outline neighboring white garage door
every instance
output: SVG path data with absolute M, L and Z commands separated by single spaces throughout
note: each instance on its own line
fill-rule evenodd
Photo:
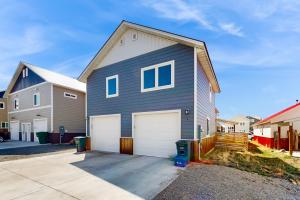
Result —
M 95 150 L 107 152 L 119 152 L 120 145 L 121 129 L 121 116 L 120 114 L 116 114 L 114 115 L 110 115 L 92 116 L 91 119 L 90 123 L 91 137 L 91 146 L 92 150 Z
M 38 139 L 36 135 L 37 132 L 48 132 L 47 123 L 47 119 L 35 119 L 34 118 L 33 123 L 34 129 L 33 127 L 34 135 L 34 142 L 38 142 Z
M 19 140 L 19 122 L 10 122 L 10 128 L 11 140 Z
M 167 157 L 172 156 L 176 154 L 176 141 L 180 140 L 181 136 L 181 113 L 179 109 L 174 111 L 152 112 L 142 113 L 133 113 L 133 129 L 134 131 L 133 136 L 134 154 L 140 155 L 144 155 L 160 157 Z

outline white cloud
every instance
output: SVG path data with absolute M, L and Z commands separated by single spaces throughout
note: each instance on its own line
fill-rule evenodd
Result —
M 232 35 L 240 37 L 244 37 L 244 33 L 241 31 L 241 27 L 236 26 L 234 23 L 220 23 L 220 28 L 226 32 Z
M 189 4 L 185 1 L 179 0 L 159 0 L 151 1 L 146 0 L 143 5 L 153 8 L 162 17 L 175 20 L 184 21 L 192 21 L 197 23 L 203 27 L 207 29 L 213 29 L 213 27 L 207 19 L 205 19 L 204 14 L 198 9 Z

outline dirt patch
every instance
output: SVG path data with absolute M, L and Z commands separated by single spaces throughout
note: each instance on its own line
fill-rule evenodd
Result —
M 201 164 L 197 165 L 193 165 L 189 167 L 171 184 L 155 198 L 156 200 L 165 199 L 175 200 L 194 199 L 203 199 L 207 200 L 212 199 L 218 199 L 223 200 L 230 199 L 245 199 L 243 200 L 252 199 L 300 199 L 300 187 L 293 184 L 283 179 L 266 177 L 253 173 L 251 173 L 228 167 L 216 165 L 206 165 Z
M 244 171 L 253 172 L 266 176 L 281 178 L 288 180 L 296 184 L 300 185 L 300 159 L 295 158 L 291 157 L 286 153 L 281 152 L 272 150 L 259 145 L 253 142 L 252 141 L 249 145 L 248 151 L 244 152 L 230 151 L 220 149 L 216 149 L 208 154 L 205 158 L 212 160 L 217 164 L 236 168 Z

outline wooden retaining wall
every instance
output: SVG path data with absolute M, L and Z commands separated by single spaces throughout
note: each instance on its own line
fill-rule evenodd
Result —
M 248 137 L 247 133 L 217 133 L 216 136 L 216 148 L 224 148 L 230 150 L 247 151 L 248 149 Z

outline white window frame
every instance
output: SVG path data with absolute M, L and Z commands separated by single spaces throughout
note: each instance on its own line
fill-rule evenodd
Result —
M 213 85 L 209 84 L 209 98 L 211 104 L 212 102 L 212 86 Z
M 23 78 L 28 77 L 28 68 L 27 67 L 22 70 L 22 74 Z
M 154 65 L 149 66 L 147 67 L 141 68 L 141 92 L 147 92 L 160 90 L 174 88 L 175 86 L 175 60 L 170 60 L 172 61 L 169 61 L 161 63 Z M 159 70 L 157 70 L 161 67 L 168 66 L 166 65 L 171 65 L 171 84 L 169 85 L 162 86 L 158 86 L 159 74 Z M 144 72 L 152 69 L 155 69 L 155 86 L 152 88 L 150 88 L 144 89 Z
M 210 134 L 210 127 L 211 129 L 210 124 L 210 119 L 208 116 L 206 119 L 206 127 L 207 125 L 206 130 L 207 128 L 206 132 L 206 136 L 209 136 Z
M 0 104 L 3 104 L 3 108 L 0 107 L 1 110 L 4 110 L 6 105 L 5 106 L 5 102 L 0 102 Z
M 33 96 L 33 106 L 35 107 L 40 106 L 40 101 L 41 100 L 40 97 L 40 93 L 38 92 L 36 93 L 34 93 Z M 35 105 L 34 98 L 36 96 L 38 96 L 38 100 L 39 100 L 37 103 L 39 103 Z
M 73 99 L 77 99 L 77 95 L 75 94 L 70 93 L 68 92 L 64 92 L 64 97 Z
M 7 122 L 3 122 L 5 121 L 1 122 L 1 128 L 4 129 L 8 129 L 9 127 L 9 123 Z M 2 123 L 6 124 L 5 125 L 3 128 Z
M 20 103 L 18 98 L 14 98 L 13 101 L 13 110 L 19 110 Z M 16 103 L 17 101 L 17 105 L 18 105 L 16 109 Z
M 119 95 L 119 77 L 118 75 L 114 75 L 112 76 L 106 77 L 106 98 L 118 97 Z M 116 94 L 110 95 L 108 93 L 108 81 L 112 79 L 116 79 Z

